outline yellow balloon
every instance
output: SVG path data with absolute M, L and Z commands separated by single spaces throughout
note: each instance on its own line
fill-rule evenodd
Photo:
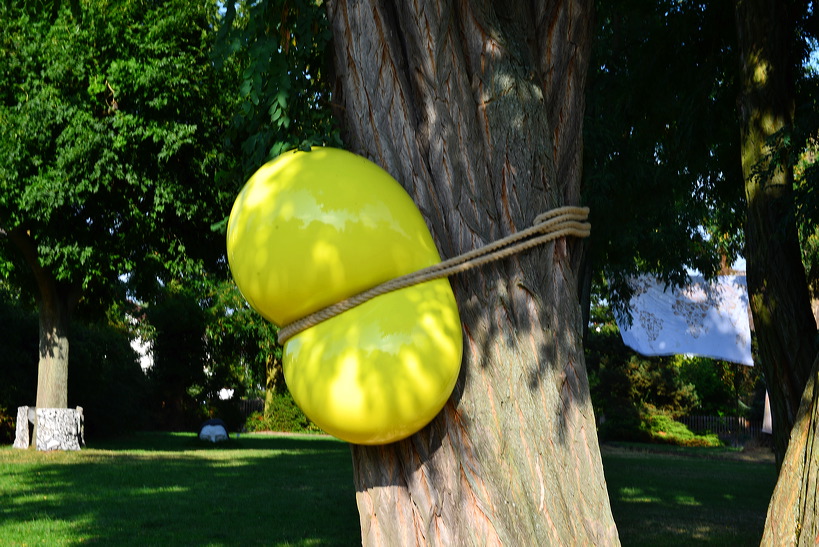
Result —
M 229 220 L 227 234 L 227 255 L 234 279 L 248 302 L 274 324 L 282 326 L 390 279 L 429 266 L 441 260 L 424 220 L 409 195 L 387 172 L 364 158 L 339 149 L 315 147 L 309 152 L 294 151 L 285 153 L 260 168 L 248 181 L 236 199 Z
M 441 261 L 422 216 L 407 193 L 389 174 L 364 158 L 336 149 L 315 147 L 311 152 L 288 152 L 262 167 L 247 183 L 238 196 L 229 219 L 227 239 L 228 259 L 235 281 L 250 305 L 279 327 L 385 281 Z M 443 407 L 457 380 L 462 354 L 462 332 L 456 304 L 448 280 L 440 279 L 388 293 L 303 331 L 285 343 L 283 361 L 285 379 L 294 398 L 306 415 L 325 431 L 350 442 L 362 444 L 383 444 L 407 437 L 426 425 Z
M 442 279 L 407 288 L 380 296 L 302 332 L 286 342 L 283 359 L 284 374 L 289 390 L 306 415 L 325 431 L 349 442 L 360 444 L 384 444 L 404 438 L 416 432 L 432 420 L 445 404 L 457 380 L 462 354 L 461 327 L 454 298 L 448 280 Z

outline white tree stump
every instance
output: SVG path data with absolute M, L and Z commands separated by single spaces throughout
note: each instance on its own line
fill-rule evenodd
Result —
M 84 419 L 82 406 L 75 409 L 65 408 L 47 408 L 19 407 L 17 420 L 16 437 L 14 443 L 15 448 L 29 448 L 31 441 L 29 423 L 36 423 L 36 436 L 34 440 L 37 450 L 45 451 L 52 450 L 79 450 L 85 445 L 84 438 Z
M 23 406 L 18 408 L 15 439 L 13 444 L 13 448 L 26 449 L 30 446 L 31 441 L 30 428 L 29 424 L 33 424 L 34 416 L 33 407 Z

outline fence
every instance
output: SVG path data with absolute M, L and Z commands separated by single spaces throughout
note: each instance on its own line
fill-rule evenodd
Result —
M 253 412 L 264 412 L 264 398 L 258 398 L 256 399 L 241 399 L 238 404 L 238 408 L 246 420 Z
M 749 420 L 743 417 L 727 416 L 684 416 L 676 419 L 680 422 L 684 424 L 693 432 L 699 434 L 714 433 L 721 437 L 736 436 L 749 437 L 756 438 L 760 436 L 763 422 L 755 420 Z

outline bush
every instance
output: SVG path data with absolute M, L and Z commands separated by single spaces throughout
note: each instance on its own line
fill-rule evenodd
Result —
M 0 444 L 9 444 L 14 441 L 16 432 L 16 408 L 13 412 L 6 407 L 0 406 Z
M 267 413 L 254 412 L 248 418 L 245 424 L 245 429 L 250 432 L 261 431 L 304 432 L 317 433 L 322 431 L 314 423 L 310 421 L 296 404 L 289 392 L 273 395 Z
M 25 305 L 4 291 L 0 285 L 0 349 L 0 409 L 5 408 L 1 416 L 9 415 L 12 422 L 16 421 L 17 406 L 35 405 L 37 382 L 39 346 L 38 329 L 38 317 L 34 307 Z M 8 422 L 7 418 L 0 418 L 3 423 Z M 11 435 L 13 440 L 14 432 L 12 427 Z
M 662 414 L 650 415 L 643 424 L 642 428 L 647 434 L 651 441 L 662 443 L 693 447 L 716 447 L 723 445 L 716 434 L 697 435 L 690 431 L 687 426 L 672 419 L 670 416 Z
M 607 408 L 607 413 L 601 416 L 598 426 L 598 436 L 601 441 L 622 441 L 645 442 L 650 440 L 649 436 L 642 427 L 643 421 L 640 413 L 629 401 L 612 401 Z
M 148 424 L 145 411 L 147 404 L 147 380 L 138 362 L 137 355 L 131 346 L 129 334 L 107 324 L 88 325 L 76 322 L 72 330 L 69 354 L 68 407 L 82 406 L 84 411 L 86 440 L 114 436 L 143 428 Z

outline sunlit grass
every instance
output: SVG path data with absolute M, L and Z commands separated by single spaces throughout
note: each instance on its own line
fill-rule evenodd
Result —
M 191 435 L 145 434 L 114 443 L 95 445 L 78 452 L 40 452 L 15 450 L 9 447 L 0 448 L 0 545 L 71 545 L 82 543 L 117 545 L 216 545 L 239 544 L 274 545 L 352 545 L 360 542 L 349 449 L 346 444 L 323 436 L 282 437 L 249 435 L 220 446 L 203 443 Z
M 361 542 L 348 445 L 324 436 L 289 436 L 247 435 L 221 446 L 200 442 L 192 435 L 146 434 L 97 445 L 78 452 L 37 452 L 0 448 L 0 545 L 74 545 L 82 543 L 113 545 L 354 545 Z M 775 476 L 774 464 L 735 461 L 730 451 L 676 451 L 658 454 L 635 445 L 626 449 L 604 450 L 604 467 L 615 519 L 623 545 L 758 545 Z

